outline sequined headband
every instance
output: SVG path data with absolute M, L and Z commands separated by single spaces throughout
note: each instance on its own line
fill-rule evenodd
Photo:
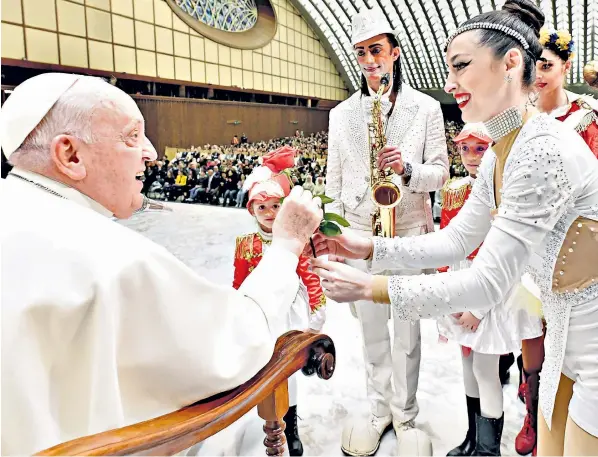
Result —
M 509 27 L 503 25 L 486 22 L 479 22 L 465 25 L 459 28 L 449 36 L 446 42 L 445 49 L 446 50 L 451 42 L 456 36 L 460 34 L 471 30 L 482 29 L 486 29 L 499 31 L 505 34 L 510 36 L 518 41 L 522 46 L 524 50 L 528 51 L 530 47 L 527 41 L 523 35 L 515 30 Z

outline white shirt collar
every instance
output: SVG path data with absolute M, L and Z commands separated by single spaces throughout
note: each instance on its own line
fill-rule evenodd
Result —
M 54 180 L 42 175 L 16 167 L 15 167 L 8 176 L 12 174 L 16 174 L 27 180 L 45 187 L 69 200 L 73 201 L 83 206 L 93 210 L 107 217 L 113 217 L 112 212 L 108 210 L 103 206 L 88 196 L 73 188 L 63 183 Z

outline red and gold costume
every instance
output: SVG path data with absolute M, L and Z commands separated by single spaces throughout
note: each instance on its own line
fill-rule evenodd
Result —
M 238 289 L 245 279 L 258 264 L 263 256 L 264 248 L 272 242 L 263 234 L 257 232 L 238 237 L 236 241 L 236 245 L 234 263 L 234 273 L 233 288 Z M 326 303 L 326 299 L 321 286 L 319 277 L 308 269 L 309 265 L 307 257 L 301 255 L 297 269 L 297 273 L 301 282 L 306 288 L 309 301 L 310 321 L 310 327 L 316 330 L 320 330 L 323 323 L 321 317 L 323 309 Z
M 580 134 L 595 156 L 598 158 L 598 102 L 594 99 L 588 96 L 581 96 L 572 92 L 566 91 L 567 96 L 569 103 L 552 111 L 551 115 L 558 120 L 570 125 Z

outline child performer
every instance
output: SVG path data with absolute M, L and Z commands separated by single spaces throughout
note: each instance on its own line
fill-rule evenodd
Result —
M 541 323 L 539 319 L 522 314 L 500 303 L 486 312 L 479 311 L 458 313 L 440 318 L 437 323 L 441 339 L 452 339 L 461 345 L 463 371 L 469 427 L 464 442 L 449 452 L 448 456 L 493 455 L 500 455 L 500 445 L 504 418 L 502 385 L 499 373 L 499 359 L 502 354 L 507 354 L 520 349 L 521 339 L 536 337 L 542 334 Z M 441 228 L 445 227 L 459 212 L 470 194 L 482 158 L 492 140 L 484 131 L 482 125 L 468 124 L 454 140 L 461 155 L 462 163 L 470 176 L 451 180 L 445 184 L 442 194 Z M 475 257 L 477 250 L 460 263 L 445 268 L 453 271 L 468 268 Z
M 283 171 L 294 166 L 295 150 L 287 146 L 264 155 L 262 166 L 255 168 L 245 181 L 244 188 L 248 193 L 247 209 L 257 222 L 257 231 L 237 238 L 234 263 L 234 276 L 233 287 L 238 289 L 250 272 L 256 267 L 272 241 L 272 226 L 281 205 L 281 198 L 288 196 L 292 185 L 288 176 Z M 297 274 L 300 280 L 298 293 L 289 311 L 286 328 L 281 330 L 281 334 L 290 330 L 303 330 L 320 331 L 325 320 L 325 308 L 326 300 L 318 276 L 308 270 L 308 258 L 301 255 L 297 269 Z M 297 415 L 297 372 L 289 380 L 289 401 L 290 407 L 284 418 L 286 425 L 285 434 L 291 456 L 302 456 L 303 447 L 298 434 Z

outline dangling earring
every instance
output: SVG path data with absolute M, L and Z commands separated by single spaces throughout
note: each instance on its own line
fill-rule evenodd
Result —
M 511 83 L 512 79 L 512 75 L 510 74 L 506 74 L 504 78 L 505 82 L 510 83 Z

